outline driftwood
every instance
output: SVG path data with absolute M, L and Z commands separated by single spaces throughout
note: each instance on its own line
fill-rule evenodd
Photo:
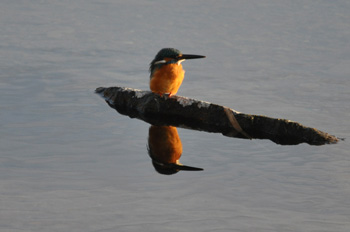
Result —
M 111 88 L 98 87 L 95 92 L 103 97 L 110 106 L 115 109 L 121 114 L 126 115 L 132 118 L 137 118 L 147 122 L 153 125 L 167 125 L 209 132 L 221 133 L 226 136 L 239 138 L 252 139 L 269 139 L 277 144 L 286 145 L 293 145 L 301 143 L 306 143 L 313 145 L 333 144 L 338 142 L 338 138 L 332 135 L 318 130 L 314 128 L 306 127 L 296 122 L 284 119 L 277 119 L 259 115 L 252 115 L 241 113 L 226 107 L 206 102 L 179 96 L 170 96 L 165 95 L 161 96 L 148 91 L 143 91 L 135 89 L 119 87 L 109 87 Z

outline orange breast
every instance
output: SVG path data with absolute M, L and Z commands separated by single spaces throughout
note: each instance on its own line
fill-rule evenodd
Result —
M 149 136 L 148 140 L 149 146 L 152 151 L 153 158 L 159 162 L 166 163 L 176 163 L 176 161 L 180 159 L 182 152 L 182 144 L 176 128 L 172 126 L 151 126 L 149 130 Z
M 168 64 L 155 71 L 150 81 L 150 87 L 151 91 L 156 93 L 161 94 L 167 93 L 176 94 L 184 78 L 185 71 L 183 69 L 181 64 L 179 65 L 175 63 L 176 64 Z

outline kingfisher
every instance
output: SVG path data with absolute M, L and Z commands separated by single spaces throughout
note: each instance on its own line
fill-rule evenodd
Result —
M 162 48 L 157 54 L 150 64 L 150 69 L 149 67 L 150 75 L 150 88 L 152 92 L 162 95 L 165 94 L 169 94 L 169 96 L 176 94 L 184 78 L 185 71 L 183 69 L 181 63 L 187 59 L 192 59 L 205 58 L 205 56 L 188 54 L 183 54 L 178 50 L 174 48 Z

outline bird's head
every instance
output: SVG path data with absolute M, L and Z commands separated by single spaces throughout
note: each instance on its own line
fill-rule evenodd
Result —
M 151 78 L 154 71 L 160 68 L 164 65 L 175 63 L 179 64 L 180 65 L 182 61 L 187 60 L 185 59 L 190 59 L 205 58 L 205 56 L 198 55 L 184 54 L 183 54 L 178 50 L 174 48 L 162 48 L 157 54 L 150 64 L 150 66 L 149 70 L 151 74 Z

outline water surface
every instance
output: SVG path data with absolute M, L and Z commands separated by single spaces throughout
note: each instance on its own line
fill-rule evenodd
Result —
M 214 1 L 180 1 L 165 3 L 161 1 L 65 1 L 4 1 L 0 10 L 0 68 L 0 231 L 257 231 L 349 231 L 350 201 L 350 161 L 347 140 L 335 145 L 311 146 L 304 144 L 293 146 L 281 146 L 266 140 L 248 140 L 228 138 L 220 135 L 177 128 L 183 145 L 182 163 L 203 168 L 200 172 L 180 172 L 170 176 L 156 173 L 147 152 L 148 124 L 119 114 L 108 107 L 102 99 L 93 92 L 97 86 L 122 86 L 148 90 L 148 64 L 162 47 L 175 47 L 186 53 L 207 55 L 206 59 L 184 62 L 186 76 L 178 94 L 227 106 L 242 112 L 290 119 L 340 137 L 349 137 L 350 95 L 350 4 L 346 1 Z

